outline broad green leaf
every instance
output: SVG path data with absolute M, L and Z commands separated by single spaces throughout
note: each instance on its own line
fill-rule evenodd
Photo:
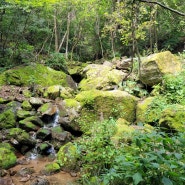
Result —
M 165 185 L 173 185 L 172 181 L 168 178 L 164 177 L 162 179 L 162 183 Z
M 143 181 L 142 175 L 138 172 L 136 173 L 132 176 L 134 183 L 134 185 L 136 185 L 140 183 L 142 181 Z

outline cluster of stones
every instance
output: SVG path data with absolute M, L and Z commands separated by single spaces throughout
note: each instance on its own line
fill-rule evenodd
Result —
M 131 61 L 126 59 L 118 63 L 104 62 L 104 64 L 89 64 L 81 68 L 77 65 L 72 69 L 68 69 L 72 76 L 77 76 L 81 79 L 77 87 L 72 79 L 65 74 L 53 70 L 40 65 L 37 66 L 26 67 L 25 71 L 32 71 L 26 73 L 27 77 L 21 76 L 25 67 L 7 71 L 0 76 L 0 84 L 4 84 L 8 82 L 10 85 L 23 86 L 30 86 L 31 90 L 23 91 L 24 96 L 18 101 L 7 99 L 0 99 L 1 103 L 0 108 L 0 141 L 4 144 L 0 146 L 0 160 L 0 167 L 4 168 L 8 168 L 16 164 L 15 149 L 22 153 L 26 152 L 37 145 L 38 151 L 42 154 L 46 155 L 51 146 L 58 150 L 56 162 L 47 165 L 43 171 L 48 174 L 59 171 L 61 168 L 67 171 L 73 170 L 77 170 L 79 154 L 76 146 L 71 142 L 74 136 L 79 136 L 83 133 L 89 133 L 94 122 L 106 120 L 110 118 L 117 120 L 116 125 L 117 131 L 111 139 L 118 145 L 120 137 L 127 140 L 135 129 L 140 129 L 147 131 L 153 129 L 151 125 L 157 118 L 159 125 L 181 132 L 184 128 L 184 124 L 185 112 L 185 107 L 180 105 L 172 106 L 162 111 L 162 115 L 152 111 L 146 117 L 146 113 L 155 97 L 134 96 L 124 89 L 119 87 L 123 78 L 127 75 L 127 71 L 131 64 L 124 65 L 124 61 L 129 62 Z M 175 74 L 181 71 L 182 67 L 180 61 L 169 52 L 164 52 L 142 59 L 140 80 L 144 85 L 152 86 L 161 82 L 162 78 L 165 74 Z M 33 73 L 36 80 L 30 84 L 28 76 Z M 55 127 L 51 126 L 56 116 L 60 116 Z M 130 124 L 140 122 L 145 123 L 142 128 L 136 125 Z M 36 139 L 33 138 L 33 133 L 36 133 Z M 127 133 L 125 138 L 123 138 L 124 133 Z M 144 86 L 138 86 L 139 89 Z

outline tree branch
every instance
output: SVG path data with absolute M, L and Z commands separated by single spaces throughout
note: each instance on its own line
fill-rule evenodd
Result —
M 161 3 L 156 1 L 146 0 L 139 0 L 140 2 L 151 3 L 156 4 L 162 7 L 163 8 L 175 13 L 181 16 L 185 16 L 185 13 L 180 12 L 176 10 L 164 5 L 164 4 Z

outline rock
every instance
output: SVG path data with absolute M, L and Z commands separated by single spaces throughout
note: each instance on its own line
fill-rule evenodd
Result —
M 2 147 L 1 149 L 0 147 L 0 169 L 8 169 L 12 167 L 16 164 L 17 158 L 14 153 L 10 150 L 6 148 Z
M 11 178 L 9 177 L 5 177 L 7 178 L 0 178 L 0 184 L 3 185 L 14 185 L 14 184 Z
M 60 165 L 58 163 L 54 162 L 46 165 L 45 165 L 44 169 L 41 170 L 41 173 L 44 175 L 51 175 L 56 173 L 60 171 Z
M 11 109 L 13 108 L 6 110 L 2 113 L 0 115 L 0 129 L 3 129 L 12 128 L 16 126 L 16 117 L 15 112 Z
M 27 177 L 29 175 L 33 174 L 35 172 L 33 168 L 29 167 L 26 167 L 22 168 L 18 171 L 16 175 L 19 176 L 23 177 Z
M 79 168 L 78 166 L 78 162 L 79 154 L 76 146 L 70 142 L 61 147 L 58 153 L 57 154 L 57 163 L 61 166 L 63 170 L 68 172 L 70 171 L 74 171 L 78 169 Z
M 44 124 L 42 120 L 37 116 L 32 116 L 28 117 L 21 121 L 26 122 L 30 122 L 37 126 L 42 127 L 44 126 Z
M 40 143 L 37 147 L 37 150 L 39 154 L 44 155 L 49 155 L 50 154 L 50 150 L 52 147 L 52 145 L 51 144 L 47 142 L 42 142 L 44 143 Z
M 9 129 L 5 131 L 6 137 L 6 139 L 11 139 L 13 138 L 18 141 L 18 145 L 20 146 L 25 145 L 30 146 L 30 147 L 35 145 L 35 141 L 33 141 L 30 137 L 28 133 L 20 128 L 12 128 L 10 129 Z
M 165 130 L 169 131 L 173 131 L 184 132 L 185 130 L 185 106 L 180 105 L 176 104 L 175 104 L 168 107 L 162 111 L 162 115 L 159 121 L 159 125 Z
M 49 87 L 45 90 L 44 95 L 44 97 L 49 98 L 54 100 L 58 97 L 60 97 L 64 99 L 67 98 L 72 98 L 73 96 L 74 90 L 69 87 L 63 87 L 60 85 L 54 85 Z
M 182 69 L 181 64 L 178 58 L 176 57 L 168 51 L 163 52 L 154 54 L 153 54 L 143 59 L 142 58 L 141 67 L 140 78 L 141 82 L 149 86 L 152 86 L 162 82 L 162 77 L 166 74 L 175 74 L 181 71 Z
M 42 141 L 46 140 L 51 139 L 51 131 L 49 129 L 45 128 L 42 128 L 38 130 L 36 134 L 36 138 L 39 139 L 43 140 Z
M 33 116 L 35 113 L 35 111 L 30 111 L 22 110 L 18 110 L 17 113 L 17 117 L 20 119 L 24 119 L 28 117 Z
M 29 101 L 26 100 L 22 102 L 24 103 L 21 104 L 21 106 L 23 109 L 24 110 L 29 111 L 33 108 L 32 107 Z
M 30 183 L 30 185 L 50 185 L 49 181 L 45 178 L 43 177 L 36 177 L 38 178 L 34 178 Z
M 31 105 L 34 107 L 38 107 L 42 105 L 43 104 L 43 100 L 40 98 L 31 97 L 29 101 L 30 101 Z
M 81 91 L 85 91 L 94 89 L 103 90 L 108 90 L 113 89 L 121 83 L 123 78 L 125 77 L 126 73 L 123 72 L 119 70 L 114 69 L 111 67 L 105 65 L 91 64 L 84 68 L 84 74 L 85 78 L 79 83 L 79 86 L 78 86 Z
M 84 91 L 78 94 L 75 99 L 81 103 L 82 108 L 79 114 L 79 117 L 75 119 L 73 123 L 72 122 L 74 128 L 79 126 L 80 124 L 80 129 L 82 129 L 82 131 L 87 131 L 91 128 L 93 123 L 96 121 L 101 121 L 105 119 L 109 119 L 111 117 L 115 119 L 122 118 L 132 123 L 135 119 L 136 103 L 137 105 L 138 98 L 135 97 L 131 95 L 126 92 L 117 90 L 109 91 L 104 91 L 93 90 L 89 91 Z
M 30 121 L 26 119 L 19 121 L 19 127 L 27 131 L 27 132 L 32 131 L 37 131 L 39 128 L 40 127 L 36 125 Z
M 36 63 L 26 66 L 19 66 L 16 68 L 11 69 L 4 72 L 0 75 L 0 85 L 7 84 L 21 86 L 29 86 L 40 85 L 44 87 L 50 86 L 53 85 L 57 85 L 59 84 L 66 87 L 72 87 L 72 89 L 75 85 L 75 84 L 70 76 L 61 71 L 57 71 L 50 68 L 41 64 L 37 64 Z
M 159 120 L 159 115 L 158 113 L 154 111 L 149 111 L 151 112 L 147 111 L 150 109 L 152 103 L 155 99 L 155 97 L 149 97 L 143 100 L 139 101 L 138 102 L 136 110 L 136 122 L 139 123 L 150 123 L 154 122 L 158 117 Z

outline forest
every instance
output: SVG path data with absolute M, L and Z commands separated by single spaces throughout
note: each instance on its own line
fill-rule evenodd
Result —
M 185 0 L 179 0 L 24 0 L 0 0 L 0 184 L 7 185 L 161 185 L 185 185 Z
M 162 7 L 155 3 L 148 3 L 147 1 L 137 0 L 134 1 L 130 0 L 123 1 L 119 0 L 72 0 L 68 1 L 64 0 L 45 0 L 37 1 L 1 0 L 0 9 L 0 65 L 1 69 L 36 61 L 43 61 L 51 65 L 60 65 L 68 60 L 73 60 L 85 62 L 103 58 L 110 59 L 115 57 L 132 56 L 132 44 L 137 45 L 138 52 L 142 55 L 146 55 L 163 50 L 169 50 L 176 53 L 184 50 L 185 34 L 185 23 L 183 11 L 184 11 L 185 3 L 180 0 L 170 0 L 159 1 L 157 2 L 171 8 L 169 9 Z M 58 58 L 62 58 L 60 62 L 57 61 Z

